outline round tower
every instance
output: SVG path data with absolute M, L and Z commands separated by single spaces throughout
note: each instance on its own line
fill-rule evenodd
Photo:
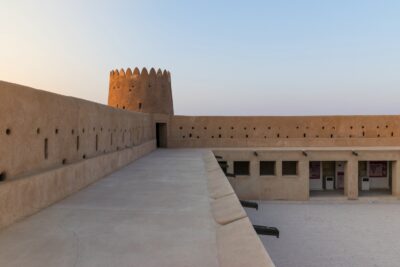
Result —
M 160 69 L 156 72 L 154 68 L 151 68 L 149 72 L 144 67 L 141 72 L 138 68 L 135 68 L 133 72 L 129 67 L 125 72 L 124 69 L 118 70 L 114 70 L 110 72 L 109 88 L 108 105 L 117 108 L 146 113 L 156 113 L 173 115 L 173 105 L 170 72 Z

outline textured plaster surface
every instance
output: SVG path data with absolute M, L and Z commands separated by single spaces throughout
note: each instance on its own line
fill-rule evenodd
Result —
M 354 116 L 347 116 L 172 116 L 170 122 L 169 147 L 228 147 L 232 148 L 241 147 L 337 147 L 360 146 L 365 147 L 378 146 L 398 146 L 400 141 L 400 125 L 399 116 L 395 115 L 367 116 Z
M 260 224 L 278 227 L 280 231 L 280 239 L 269 236 L 259 236 L 277 267 L 292 267 L 296 266 L 319 267 L 335 267 L 339 266 L 346 267 L 387 267 L 398 266 L 400 259 L 399 249 L 400 245 L 399 237 L 400 233 L 400 207 L 397 202 L 377 203 L 362 201 L 354 202 L 350 201 L 334 202 L 329 203 L 325 201 L 324 203 L 281 203 L 261 202 L 259 211 L 247 209 L 247 213 L 254 224 Z

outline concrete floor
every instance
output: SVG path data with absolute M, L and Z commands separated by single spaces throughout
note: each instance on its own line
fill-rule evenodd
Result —
M 268 236 L 260 236 L 272 259 L 277 267 L 363 267 L 392 267 L 399 266 L 400 258 L 400 206 L 397 202 L 377 203 L 346 201 L 338 203 L 316 202 L 311 201 L 306 203 L 283 203 L 261 202 L 259 210 L 246 209 L 253 224 L 260 224 L 279 227 L 281 235 L 279 239 Z
M 68 198 L 0 232 L 0 266 L 28 266 L 32 267 L 55 266 L 59 267 L 66 266 L 147 266 L 179 267 L 184 266 L 218 266 L 215 226 L 210 210 L 205 173 L 201 150 L 157 150 Z

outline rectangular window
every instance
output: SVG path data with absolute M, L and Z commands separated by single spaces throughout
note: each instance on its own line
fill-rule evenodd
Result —
M 234 164 L 234 174 L 237 175 L 250 175 L 250 162 L 248 161 L 235 161 Z
M 297 168 L 298 162 L 296 161 L 283 161 L 282 164 L 282 175 L 297 175 L 297 171 L 298 167 Z
M 227 173 L 227 169 L 228 165 L 227 166 L 227 161 L 218 161 L 219 164 L 221 168 L 225 174 Z
M 272 176 L 276 174 L 275 168 L 275 161 L 260 161 L 260 175 L 270 175 Z

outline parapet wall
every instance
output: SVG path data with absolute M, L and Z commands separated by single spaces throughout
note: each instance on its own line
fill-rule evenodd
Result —
M 145 67 L 140 73 L 139 68 L 135 68 L 133 73 L 129 67 L 125 72 L 124 69 L 112 71 L 110 72 L 108 105 L 114 107 L 138 112 L 166 114 L 173 114 L 173 105 L 171 85 L 171 77 L 169 71 L 158 69 L 157 73 L 153 67 L 151 68 L 149 73 Z
M 400 116 L 394 115 L 386 116 L 273 116 L 253 117 L 189 116 L 173 116 L 170 121 L 168 143 L 170 147 L 300 147 L 304 146 L 319 147 L 325 146 L 329 147 L 338 146 L 398 146 L 400 142 Z
M 217 226 L 216 229 L 216 237 L 219 263 L 221 267 L 230 266 L 228 267 L 244 266 L 273 267 L 275 266 L 270 257 L 256 233 L 248 217 L 239 200 L 221 169 L 215 157 L 211 151 L 206 151 L 204 157 L 204 162 L 208 179 L 207 184 L 210 200 L 212 214 Z
M 0 172 L 3 176 L 7 180 L 58 167 L 100 155 L 139 145 L 154 139 L 154 126 L 152 122 L 152 115 L 125 111 L 79 99 L 59 95 L 5 82 L 0 82 Z
M 0 229 L 24 217 L 34 213 L 75 192 L 106 175 L 150 152 L 156 148 L 155 135 L 155 127 L 153 121 L 153 115 L 125 111 L 75 98 L 62 96 L 10 83 L 0 82 L 0 216 Z

